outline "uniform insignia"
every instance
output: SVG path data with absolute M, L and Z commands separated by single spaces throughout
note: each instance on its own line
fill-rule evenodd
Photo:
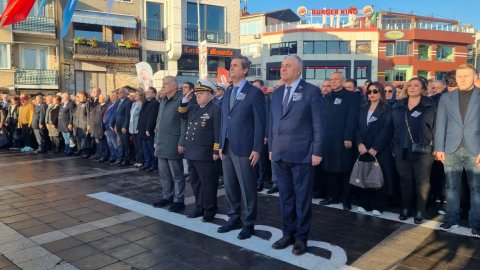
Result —
M 301 101 L 303 96 L 303 93 L 293 93 L 292 101 Z
M 202 123 L 201 121 L 201 126 L 204 127 L 206 126 L 206 122 L 204 120 Z
M 334 105 L 340 105 L 342 103 L 342 99 L 338 98 L 335 98 L 334 103 Z
M 416 118 L 422 114 L 421 112 L 415 111 L 411 114 L 411 116 Z
M 238 101 L 239 100 L 244 100 L 246 96 L 246 94 L 239 92 L 241 93 L 238 93 L 236 97 Z
M 210 117 L 208 113 L 205 113 L 201 115 L 203 116 L 199 117 L 204 121 L 210 119 Z

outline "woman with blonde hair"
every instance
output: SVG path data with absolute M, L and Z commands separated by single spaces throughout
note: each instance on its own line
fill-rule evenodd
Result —
M 132 105 L 130 112 L 129 132 L 133 139 L 134 146 L 135 152 L 136 162 L 133 166 L 139 168 L 143 166 L 143 155 L 142 148 L 140 142 L 140 138 L 138 132 L 138 121 L 142 107 L 146 99 L 145 91 L 141 88 L 134 93 L 135 102 Z

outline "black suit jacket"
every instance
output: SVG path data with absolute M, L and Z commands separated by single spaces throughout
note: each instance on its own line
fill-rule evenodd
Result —
M 119 100 L 119 104 L 117 108 L 116 112 L 111 122 L 111 127 L 116 128 L 117 128 L 117 132 L 121 132 L 121 128 L 125 128 L 128 130 L 130 118 L 130 112 L 132 104 L 132 102 L 126 96 L 123 101 Z
M 138 129 L 138 135 L 140 139 L 150 139 L 148 138 L 154 139 L 154 135 L 156 123 L 156 119 L 158 114 L 158 110 L 160 103 L 156 99 L 152 99 L 145 102 L 142 107 L 138 120 L 137 131 Z M 145 135 L 147 130 L 149 132 L 150 136 Z
M 60 109 L 58 117 L 58 128 L 59 132 L 69 132 L 68 127 L 68 125 L 73 125 L 73 114 L 76 106 L 72 101 L 68 101 L 67 105 L 64 108 L 64 103 L 60 104 Z
M 34 110 L 34 112 L 32 122 L 32 128 L 34 129 L 38 129 L 40 128 L 39 125 L 43 125 L 45 129 L 45 118 L 47 106 L 45 103 L 43 103 L 39 105 L 35 105 Z

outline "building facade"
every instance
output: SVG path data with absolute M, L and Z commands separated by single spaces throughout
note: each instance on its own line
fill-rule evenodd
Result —
M 151 0 L 143 2 L 142 20 L 143 24 L 142 33 L 142 51 L 143 59 L 151 65 L 154 72 L 154 85 L 159 86 L 163 77 L 168 75 L 176 76 L 180 82 L 189 81 L 195 82 L 198 78 L 198 27 L 197 2 L 193 0 Z M 206 40 L 208 49 L 208 69 L 209 75 L 212 79 L 217 77 L 217 68 L 221 67 L 229 69 L 230 57 L 239 52 L 239 38 L 240 2 L 233 0 L 201 0 L 200 5 L 200 40 Z
M 12 93 L 21 92 L 35 94 L 43 92 L 51 92 L 58 91 L 59 87 L 59 59 L 58 54 L 59 46 L 56 32 L 56 19 L 58 12 L 57 5 L 52 1 L 48 1 L 44 8 L 39 9 L 39 0 L 34 5 L 27 19 L 19 23 L 0 28 L 0 91 L 4 91 Z M 7 2 L 6 0 L 0 0 L 0 11 L 3 11 Z

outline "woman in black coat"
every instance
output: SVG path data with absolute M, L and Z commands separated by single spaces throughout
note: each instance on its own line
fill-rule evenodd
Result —
M 360 199 L 360 205 L 357 209 L 358 212 L 365 212 L 372 209 L 372 215 L 380 215 L 384 209 L 386 198 L 386 194 L 391 195 L 393 190 L 393 159 L 391 147 L 391 142 L 393 133 L 392 110 L 386 99 L 386 94 L 383 86 L 377 82 L 368 83 L 366 94 L 368 99 L 367 103 L 360 110 L 355 141 L 362 159 L 370 161 L 377 159 L 382 170 L 385 184 L 383 188 L 377 190 L 373 189 L 362 189 L 359 191 Z
M 407 98 L 397 102 L 393 108 L 394 133 L 393 144 L 393 150 L 397 170 L 400 177 L 401 198 L 402 210 L 399 217 L 400 220 L 406 220 L 411 214 L 411 210 L 414 210 L 414 222 L 419 225 L 423 220 L 428 196 L 430 188 L 430 172 L 434 158 L 432 153 L 436 113 L 436 105 L 431 99 L 422 95 L 427 92 L 427 81 L 420 78 L 414 77 L 407 82 Z M 425 151 L 419 151 L 417 147 L 413 150 L 412 146 L 421 146 Z M 416 196 L 416 206 L 414 207 L 413 202 Z

